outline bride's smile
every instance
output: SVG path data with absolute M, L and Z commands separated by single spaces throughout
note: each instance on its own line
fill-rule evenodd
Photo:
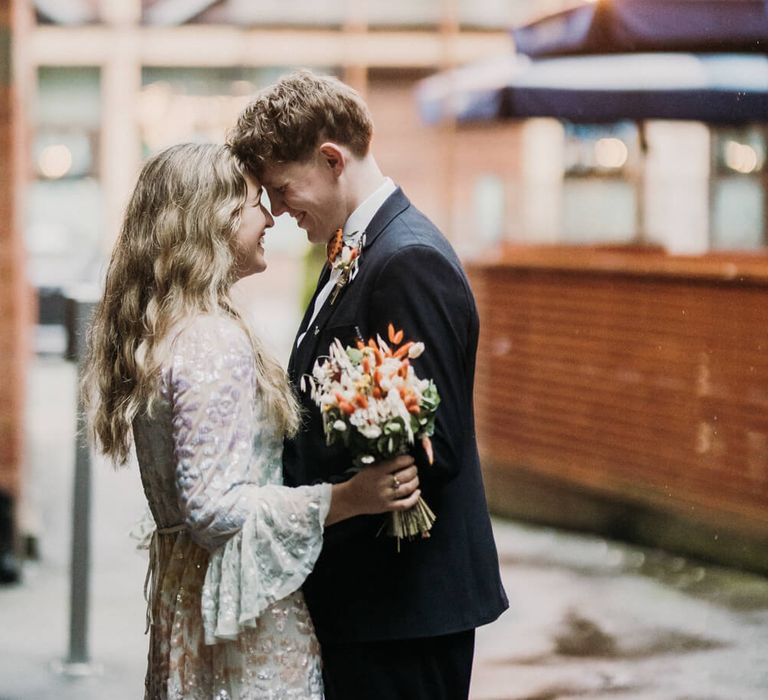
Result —
M 274 224 L 273 218 L 262 202 L 262 188 L 252 177 L 246 176 L 247 193 L 245 202 L 240 213 L 240 221 L 236 236 L 238 249 L 237 270 L 237 276 L 241 278 L 264 271 L 267 266 L 264 243 L 267 229 L 271 228 Z

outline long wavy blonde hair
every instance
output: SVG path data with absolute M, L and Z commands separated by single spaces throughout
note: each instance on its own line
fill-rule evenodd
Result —
M 294 434 L 298 425 L 298 408 L 284 371 L 250 330 L 230 298 L 231 285 L 237 280 L 235 265 L 238 253 L 236 236 L 247 191 L 243 171 L 227 146 L 192 144 L 181 144 L 167 149 L 146 161 L 129 202 L 108 268 L 103 296 L 95 310 L 88 336 L 88 359 L 81 386 L 92 435 L 97 447 L 117 464 L 125 464 L 130 450 L 132 420 L 142 412 L 150 413 L 158 395 L 160 368 L 165 358 L 167 334 L 175 325 L 198 314 L 224 314 L 236 320 L 247 334 L 254 349 L 257 385 L 271 419 L 287 434 Z

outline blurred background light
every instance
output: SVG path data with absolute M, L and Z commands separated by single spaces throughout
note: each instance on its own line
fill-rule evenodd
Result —
M 727 166 L 734 171 L 744 174 L 748 174 L 753 172 L 758 169 L 759 161 L 757 152 L 752 146 L 734 141 L 730 141 L 726 144 L 725 155 L 725 161 Z
M 50 179 L 57 179 L 63 177 L 69 173 L 71 169 L 73 161 L 72 153 L 66 145 L 62 144 L 54 144 L 43 148 L 38 158 L 38 166 L 42 175 Z
M 595 158 L 599 167 L 610 169 L 617 169 L 622 167 L 626 164 L 629 153 L 627 146 L 622 140 L 614 137 L 605 137 L 597 140 L 595 144 Z

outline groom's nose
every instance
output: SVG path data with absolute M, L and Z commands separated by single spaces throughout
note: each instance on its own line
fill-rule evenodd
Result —
M 269 192 L 270 205 L 270 209 L 273 216 L 277 217 L 288 211 L 285 205 L 285 203 L 281 195 L 277 192 Z

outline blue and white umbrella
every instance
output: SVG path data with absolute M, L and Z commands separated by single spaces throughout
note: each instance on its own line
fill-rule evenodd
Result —
M 539 58 L 561 55 L 681 51 L 691 53 L 768 53 L 768 4 L 763 0 L 601 0 L 586 3 L 536 20 L 512 30 L 517 52 Z
M 437 74 L 421 81 L 417 88 L 417 99 L 422 119 L 429 124 L 449 118 L 464 122 L 537 117 L 552 117 L 580 123 L 613 122 L 621 120 L 671 119 L 733 124 L 768 121 L 768 57 L 758 54 L 633 53 L 560 57 L 533 60 L 523 55 L 511 55 Z

